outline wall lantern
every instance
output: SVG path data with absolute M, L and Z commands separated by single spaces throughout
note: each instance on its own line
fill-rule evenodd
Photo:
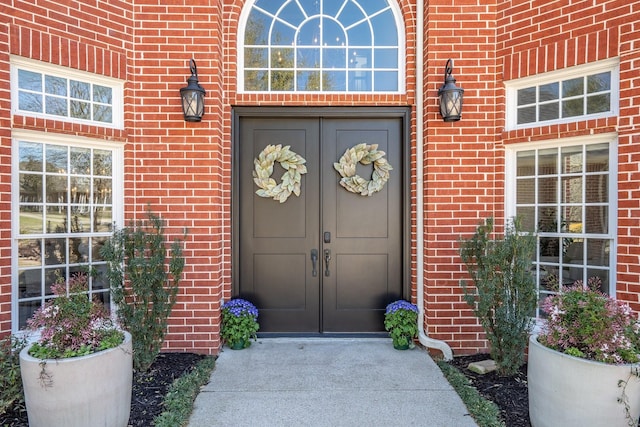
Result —
M 197 69 L 194 59 L 190 59 L 190 67 L 191 75 L 187 80 L 188 85 L 180 89 L 180 91 L 184 116 L 184 120 L 188 122 L 200 122 L 204 112 L 204 102 L 205 90 L 198 84 Z
M 464 89 L 460 88 L 455 85 L 456 80 L 452 76 L 453 60 L 449 59 L 446 64 L 445 69 L 445 79 L 444 83 L 440 88 L 438 92 L 440 112 L 445 122 L 451 122 L 460 120 L 463 101 L 463 97 Z

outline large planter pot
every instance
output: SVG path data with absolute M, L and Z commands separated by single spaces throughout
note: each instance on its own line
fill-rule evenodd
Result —
M 536 336 L 532 336 L 529 341 L 528 372 L 528 388 L 530 421 L 533 427 L 610 426 L 626 426 L 630 420 L 637 421 L 640 415 L 640 380 L 634 373 L 640 365 L 616 365 L 597 362 L 571 356 L 551 349 L 539 343 Z M 623 390 L 629 405 L 629 412 L 619 400 L 623 395 Z M 629 382 L 624 390 L 618 384 L 620 380 Z
M 28 354 L 28 346 L 20 352 L 20 366 L 25 395 L 25 400 L 30 427 L 85 427 L 90 426 L 113 427 L 127 427 L 131 403 L 132 378 L 133 372 L 131 335 L 125 332 L 125 340 L 120 346 L 85 356 L 65 359 L 37 359 Z

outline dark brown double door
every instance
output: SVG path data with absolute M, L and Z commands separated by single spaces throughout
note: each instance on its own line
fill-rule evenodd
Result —
M 261 117 L 241 117 L 237 129 L 236 175 L 239 191 L 235 204 L 236 208 L 235 290 L 238 295 L 254 302 L 260 311 L 261 332 L 292 333 L 383 332 L 384 309 L 389 302 L 401 297 L 403 292 L 403 196 L 403 119 L 398 117 L 385 118 Z M 253 180 L 254 160 L 268 144 L 288 146 L 305 159 L 308 172 L 302 176 L 300 197 L 292 195 L 283 203 L 256 195 L 257 187 Z M 340 177 L 333 166 L 348 148 L 363 142 L 378 145 L 394 169 L 383 190 L 368 197 L 349 192 L 339 185 Z M 371 178 L 372 166 L 358 165 L 357 173 L 366 179 Z M 284 169 L 276 162 L 272 177 L 279 183 Z

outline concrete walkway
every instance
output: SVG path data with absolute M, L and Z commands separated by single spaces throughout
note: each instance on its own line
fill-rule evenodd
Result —
M 477 426 L 460 399 L 426 351 L 419 348 L 403 351 L 394 350 L 389 338 L 268 338 L 253 342 L 250 348 L 238 351 L 225 348 L 218 358 L 209 384 L 205 386 L 197 398 L 189 427 L 240 426 L 413 426 L 456 427 Z

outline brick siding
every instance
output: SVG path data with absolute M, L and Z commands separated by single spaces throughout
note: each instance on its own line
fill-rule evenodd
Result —
M 505 145 L 601 132 L 618 131 L 618 298 L 629 301 L 640 311 L 640 174 L 637 167 L 640 162 L 640 1 L 558 1 L 506 2 L 425 0 L 424 58 L 416 58 L 416 1 L 398 0 L 406 31 L 406 93 L 397 94 L 249 94 L 237 92 L 237 30 L 244 1 L 209 0 L 160 2 L 102 1 L 37 2 L 17 0 L 0 12 L 0 274 L 0 335 L 11 331 L 11 129 L 32 129 L 91 137 L 125 144 L 125 220 L 141 219 L 148 207 L 166 219 L 169 237 L 180 237 L 186 228 L 185 254 L 187 261 L 178 300 L 170 321 L 166 350 L 216 353 L 219 348 L 219 302 L 231 296 L 231 177 L 232 106 L 411 106 L 411 287 L 425 286 L 425 324 L 429 336 L 447 341 L 457 354 L 485 351 L 487 344 L 478 322 L 462 298 L 459 281 L 467 276 L 458 256 L 458 238 L 472 234 L 480 220 L 493 215 L 499 224 L 504 215 Z M 10 115 L 9 54 L 125 80 L 125 130 L 119 130 Z M 505 132 L 505 81 L 618 56 L 620 60 L 620 117 L 585 121 L 575 124 L 553 125 Z M 448 58 L 454 59 L 453 75 L 466 91 L 462 121 L 444 124 L 438 113 L 437 90 L 443 82 L 444 65 Z M 200 82 L 207 92 L 205 115 L 201 123 L 185 123 L 182 117 L 178 93 L 189 75 L 188 58 L 196 59 Z M 424 210 L 424 284 L 417 284 L 416 209 Z M 416 150 L 424 150 L 424 206 L 416 207 Z M 424 90 L 425 117 L 415 116 L 416 90 Z M 424 63 L 424 88 L 416 88 L 416 60 Z M 416 141 L 416 120 L 423 120 L 424 140 Z

